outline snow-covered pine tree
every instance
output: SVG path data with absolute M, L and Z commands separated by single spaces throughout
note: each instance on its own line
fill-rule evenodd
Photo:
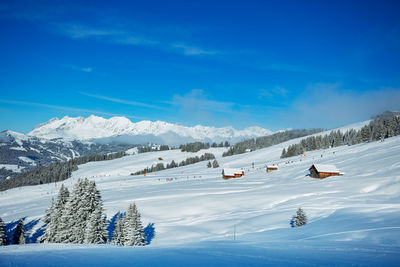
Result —
M 82 208 L 85 202 L 82 198 L 85 189 L 85 185 L 84 180 L 78 179 L 71 194 L 66 203 L 61 215 L 55 240 L 56 243 L 77 243 L 81 236 L 82 241 L 83 243 L 84 233 L 84 229 L 77 232 L 78 224 L 82 225 Z M 86 217 L 83 223 L 85 228 L 86 224 Z
M 13 238 L 13 243 L 16 244 L 25 244 L 26 242 L 26 236 L 24 224 L 22 219 L 20 219 L 14 233 Z
M 137 209 L 136 204 L 131 204 L 128 209 L 124 225 L 124 246 L 143 246 L 147 243 L 146 242 L 144 235 L 144 231 L 143 227 L 141 223 L 139 211 L 138 213 Z
M 107 237 L 108 233 L 107 229 L 106 218 L 103 212 L 101 205 L 100 207 L 96 208 L 92 214 L 91 214 L 88 222 L 86 227 L 85 234 L 84 243 L 93 244 L 103 244 L 107 242 Z
M 301 226 L 307 224 L 308 219 L 304 211 L 300 208 L 299 208 L 296 213 L 296 216 L 293 217 L 292 222 L 292 227 L 296 227 Z
M 47 208 L 45 212 L 45 215 L 42 220 L 45 224 L 49 224 L 51 220 L 51 215 L 55 207 L 55 202 L 53 197 L 51 200 L 51 202 L 50 207 Z
M 5 230 L 5 226 L 3 221 L 0 217 L 0 246 L 3 246 L 7 245 L 7 239 Z
M 64 209 L 69 197 L 69 192 L 67 188 L 61 185 L 58 195 L 57 201 L 52 200 L 51 206 L 46 210 L 46 214 L 43 220 L 47 224 L 45 230 L 46 231 L 41 240 L 47 243 L 54 243 L 58 241 L 56 237 L 58 232 L 61 219 Z
M 124 245 L 123 230 L 123 218 L 120 216 L 122 216 L 120 212 L 118 212 L 114 223 L 114 228 L 113 235 L 111 243 L 122 246 Z
M 219 164 L 217 160 L 215 158 L 212 164 L 213 168 L 218 168 L 219 166 Z
M 53 231 L 53 224 L 51 224 L 51 218 L 54 213 L 55 205 L 54 198 L 52 198 L 51 201 L 50 207 L 46 209 L 45 214 L 45 215 L 42 220 L 46 225 L 45 224 L 44 230 L 45 228 L 45 233 L 40 238 L 40 242 L 43 242 L 47 243 L 51 242 L 50 239 L 54 237 L 55 233 L 55 231 Z

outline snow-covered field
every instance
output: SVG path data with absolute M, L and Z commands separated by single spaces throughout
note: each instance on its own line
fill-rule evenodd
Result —
M 400 136 L 382 141 L 310 152 L 303 156 L 280 159 L 282 148 L 299 141 L 293 140 L 268 148 L 249 153 L 222 158 L 223 148 L 201 150 L 197 155 L 210 152 L 216 155 L 221 167 L 216 169 L 207 169 L 206 162 L 139 176 L 132 176 L 128 174 L 160 162 L 168 163 L 172 160 L 179 162 L 195 153 L 182 153 L 178 150 L 130 155 L 116 160 L 90 163 L 83 165 L 64 183 L 70 190 L 78 178 L 87 177 L 95 181 L 101 192 L 108 219 L 120 210 L 125 211 L 130 203 L 136 202 L 141 213 L 144 226 L 153 225 L 156 234 L 149 246 L 142 248 L 121 248 L 110 245 L 96 246 L 83 246 L 88 252 L 81 251 L 82 246 L 66 245 L 29 245 L 0 247 L 0 266 L 24 265 L 23 255 L 40 255 L 46 259 L 61 259 L 67 255 L 76 255 L 75 263 L 93 256 L 97 259 L 89 262 L 93 265 L 103 265 L 114 257 L 122 264 L 135 255 L 149 256 L 147 260 L 138 259 L 138 265 L 167 266 L 169 262 L 173 265 L 230 265 L 304 265 L 395 265 L 400 257 Z M 41 225 L 36 220 L 43 216 L 52 196 L 56 196 L 60 183 L 12 189 L 0 193 L 0 217 L 7 223 L 26 216 L 25 223 L 34 221 L 31 234 Z M 344 175 L 321 180 L 308 177 L 308 168 L 314 163 L 335 164 Z M 299 206 L 303 208 L 310 222 L 304 227 L 291 228 L 289 222 Z M 245 176 L 237 179 L 223 180 L 220 175 L 223 167 L 244 168 Z M 265 164 L 278 164 L 278 171 L 265 173 Z M 177 255 L 183 255 L 181 262 Z M 114 255 L 107 258 L 106 253 Z

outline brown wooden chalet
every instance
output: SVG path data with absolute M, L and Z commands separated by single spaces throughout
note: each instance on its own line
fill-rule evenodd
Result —
M 322 179 L 327 177 L 332 176 L 342 175 L 335 165 L 314 164 L 313 164 L 309 169 L 310 173 L 310 176 L 314 178 L 318 178 Z
M 237 178 L 238 178 L 244 175 L 244 171 L 239 169 L 225 168 L 224 168 L 222 172 L 222 176 L 224 179 Z
M 278 167 L 273 165 L 271 166 L 267 166 L 267 171 L 268 173 L 273 171 L 278 170 Z

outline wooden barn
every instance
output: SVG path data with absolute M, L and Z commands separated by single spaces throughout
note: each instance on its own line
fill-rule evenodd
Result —
M 222 175 L 223 179 L 237 178 L 242 176 L 244 175 L 244 171 L 239 169 L 225 168 L 224 168 L 222 172 Z
M 273 165 L 271 166 L 267 166 L 267 169 L 266 170 L 268 173 L 274 171 L 278 170 L 278 167 Z
M 318 178 L 322 179 L 327 177 L 332 176 L 342 175 L 335 165 L 314 164 L 313 164 L 309 169 L 310 173 L 310 176 L 314 178 Z

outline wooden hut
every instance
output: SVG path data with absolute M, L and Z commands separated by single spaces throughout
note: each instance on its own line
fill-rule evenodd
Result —
M 222 172 L 222 175 L 223 179 L 238 178 L 244 175 L 244 171 L 239 169 L 225 168 L 224 168 Z
M 267 166 L 267 170 L 266 170 L 268 173 L 273 171 L 278 170 L 278 167 L 273 165 L 274 166 Z
M 310 176 L 314 178 L 318 178 L 322 179 L 327 177 L 332 176 L 342 175 L 335 165 L 314 164 L 313 164 L 309 169 L 310 173 Z

